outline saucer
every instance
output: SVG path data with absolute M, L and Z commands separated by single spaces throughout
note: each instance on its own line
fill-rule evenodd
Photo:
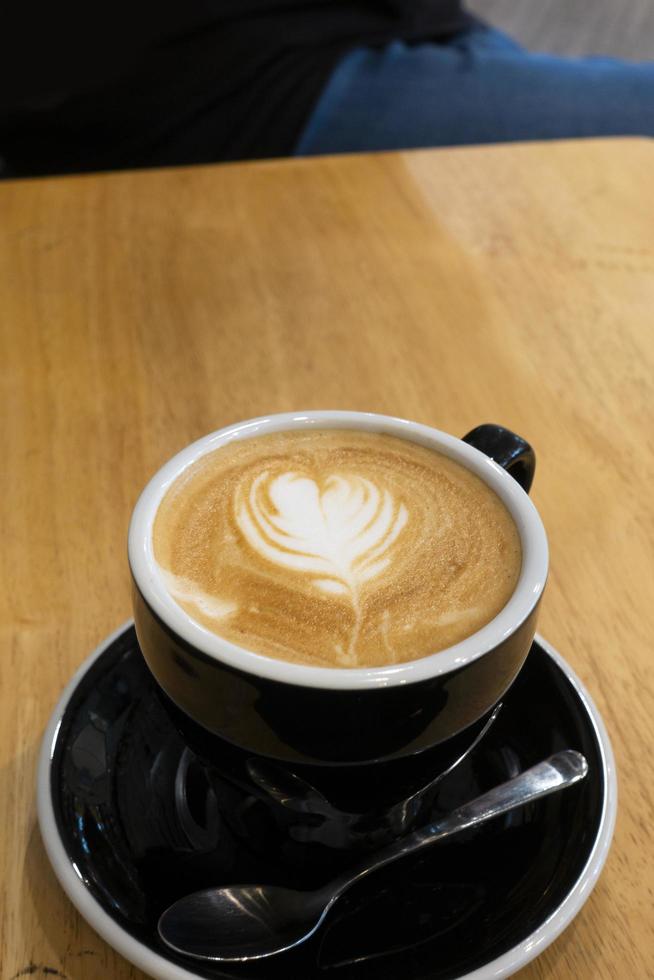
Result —
M 510 976 L 544 950 L 576 916 L 598 879 L 610 847 L 616 815 L 617 787 L 613 755 L 604 724 L 587 691 L 562 657 L 539 636 L 493 727 L 471 755 L 443 780 L 437 807 L 450 809 L 565 747 L 579 749 L 589 761 L 589 775 L 582 783 L 421 852 L 362 881 L 337 903 L 318 935 L 293 951 L 254 963 L 209 965 L 175 954 L 160 941 L 155 925 L 163 908 L 184 894 L 215 884 L 280 880 L 284 873 L 273 854 L 264 862 L 224 817 L 230 801 L 218 799 L 206 769 L 187 747 L 165 713 L 130 622 L 107 639 L 82 665 L 62 695 L 44 735 L 38 774 L 38 818 L 47 853 L 64 891 L 92 927 L 125 958 L 158 980 L 192 980 L 218 978 L 253 980 L 387 980 L 390 975 L 412 980 L 487 980 Z

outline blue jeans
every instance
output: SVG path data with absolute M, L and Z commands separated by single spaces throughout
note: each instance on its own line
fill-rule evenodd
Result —
M 479 23 L 445 43 L 409 44 L 397 41 L 380 48 L 359 48 L 346 55 L 334 70 L 297 143 L 294 153 L 304 155 L 523 140 L 619 135 L 654 135 L 654 61 L 636 64 L 605 57 L 567 58 L 529 52 L 501 32 Z

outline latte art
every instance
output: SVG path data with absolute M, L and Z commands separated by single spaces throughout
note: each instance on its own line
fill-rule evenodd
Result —
M 205 456 L 177 479 L 159 506 L 153 532 L 154 552 L 167 590 L 189 615 L 208 629 L 249 650 L 282 659 L 323 666 L 350 667 L 396 663 L 431 654 L 476 631 L 500 611 L 515 587 L 521 564 L 520 537 L 500 498 L 476 476 L 442 454 L 394 437 L 359 430 L 290 430 L 235 442 Z
M 311 575 L 315 586 L 327 592 L 356 594 L 360 586 L 383 570 L 389 563 L 388 551 L 407 521 L 407 507 L 395 501 L 388 489 L 381 489 L 369 480 L 355 474 L 328 476 L 322 489 L 309 477 L 290 472 L 273 477 L 266 472 L 256 477 L 249 490 L 241 488 L 236 503 L 236 520 L 250 546 L 264 558 L 300 573 Z

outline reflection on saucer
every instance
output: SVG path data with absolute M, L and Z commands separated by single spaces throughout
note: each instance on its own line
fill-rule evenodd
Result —
M 442 938 L 446 938 L 451 932 L 473 928 L 485 900 L 485 888 L 475 883 L 441 882 L 438 868 L 431 861 L 429 869 L 416 864 L 406 869 L 412 881 L 409 895 L 399 894 L 390 883 L 378 885 L 376 891 L 372 881 L 368 882 L 367 893 L 348 903 L 342 899 L 333 920 L 327 925 L 316 957 L 321 968 L 326 969 L 361 963 L 380 957 L 384 958 L 384 968 L 392 977 L 394 963 L 402 964 L 403 954 L 414 954 L 418 947 L 428 943 L 433 954 Z

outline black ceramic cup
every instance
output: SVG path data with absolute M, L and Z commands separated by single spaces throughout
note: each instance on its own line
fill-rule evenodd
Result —
M 376 846 L 410 829 L 424 814 L 439 776 L 476 742 L 519 671 L 531 646 L 548 567 L 547 539 L 541 520 L 527 494 L 535 467 L 534 453 L 524 440 L 498 425 L 482 425 L 461 439 L 417 423 L 376 414 L 334 411 L 313 411 L 271 416 L 234 425 L 202 438 L 171 459 L 150 481 L 136 504 L 128 534 L 136 630 L 142 653 L 161 690 L 164 703 L 193 750 L 214 765 L 220 781 L 226 780 L 240 799 L 237 810 L 250 798 L 265 807 L 264 825 L 285 840 L 316 843 L 324 851 Z M 522 545 L 522 565 L 515 591 L 499 614 L 487 625 L 450 648 L 408 663 L 372 668 L 321 668 L 280 661 L 236 646 L 199 625 L 170 597 L 153 555 L 152 528 L 157 509 L 168 488 L 196 459 L 234 440 L 305 427 L 350 428 L 393 435 L 439 451 L 471 470 L 499 495 L 513 517 Z

